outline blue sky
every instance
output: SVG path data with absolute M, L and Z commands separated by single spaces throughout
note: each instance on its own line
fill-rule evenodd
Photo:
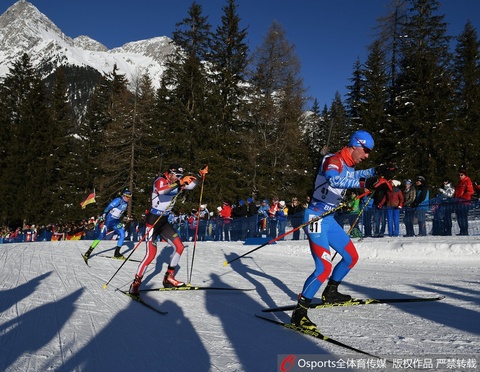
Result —
M 269 27 L 274 20 L 278 21 L 286 31 L 287 39 L 296 46 L 296 51 L 302 63 L 302 74 L 309 95 L 318 99 L 321 107 L 325 104 L 330 105 L 337 90 L 344 97 L 346 90 L 345 86 L 350 84 L 354 64 L 358 57 L 362 63 L 366 59 L 367 47 L 374 39 L 374 27 L 378 18 L 386 15 L 388 0 L 237 0 L 238 13 L 241 19 L 241 27 L 248 28 L 248 42 L 251 52 L 261 43 Z M 187 17 L 188 10 L 194 0 L 88 0 L 76 1 L 54 0 L 30 0 L 37 8 L 49 18 L 68 36 L 73 38 L 84 34 L 111 48 L 121 46 L 127 42 L 145 39 L 157 36 L 171 36 L 176 23 Z M 480 0 L 443 0 L 439 12 L 446 15 L 445 21 L 449 24 L 449 35 L 458 36 L 469 19 L 480 34 Z M 227 0 L 197 0 L 211 24 L 216 28 L 222 14 L 222 7 L 226 5 Z M 2 14 L 16 0 L 1 0 L 0 11 Z

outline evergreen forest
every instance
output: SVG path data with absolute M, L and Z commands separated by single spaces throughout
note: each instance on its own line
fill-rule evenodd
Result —
M 301 74 L 301 61 L 281 24 L 273 21 L 260 44 L 253 52 L 247 44 L 248 34 L 237 11 L 236 0 L 226 0 L 218 26 L 213 27 L 199 5 L 193 2 L 184 18 L 176 24 L 172 39 L 177 49 L 169 57 L 160 88 L 154 88 L 148 75 L 141 75 L 130 81 L 115 68 L 105 76 L 85 68 L 60 65 L 46 80 L 32 65 L 28 53 L 11 63 L 8 74 L 0 81 L 0 224 L 15 225 L 26 223 L 48 224 L 79 220 L 100 214 L 109 201 L 127 187 L 134 193 L 128 214 L 138 216 L 149 208 L 152 184 L 158 173 L 167 171 L 169 163 L 178 163 L 193 175 L 207 163 L 210 169 L 203 186 L 202 201 L 212 211 L 225 200 L 235 204 L 241 199 L 270 199 L 276 195 L 287 201 L 296 196 L 302 201 L 310 191 L 319 163 L 325 151 L 339 151 L 355 129 L 365 129 L 375 137 L 375 148 L 364 168 L 392 161 L 397 165 L 396 178 L 400 180 L 423 175 L 434 192 L 446 177 L 456 184 L 458 168 L 466 168 L 472 180 L 480 180 L 480 87 L 479 42 L 477 30 L 467 21 L 460 35 L 448 35 L 439 0 L 393 0 L 385 16 L 378 20 L 366 60 L 352 61 L 352 73 L 346 97 L 332 91 L 332 103 L 321 108 L 315 97 L 308 97 Z M 195 191 L 183 194 L 175 208 L 186 211 L 199 206 L 199 186 Z M 94 190 L 97 202 L 82 209 L 79 203 Z

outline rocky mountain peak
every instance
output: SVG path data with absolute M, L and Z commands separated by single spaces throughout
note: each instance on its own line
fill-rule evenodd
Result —
M 45 76 L 50 73 L 45 70 L 45 66 L 52 70 L 61 65 L 73 65 L 93 68 L 102 74 L 111 73 L 115 64 L 119 73 L 124 74 L 131 81 L 139 72 L 148 73 L 154 86 L 158 87 L 163 73 L 166 56 L 172 52 L 173 48 L 171 41 L 168 37 L 162 36 L 127 43 L 121 47 L 110 50 L 99 42 L 84 35 L 72 39 L 64 34 L 47 16 L 42 13 L 32 4 L 25 0 L 19 0 L 5 11 L 0 17 L 0 78 L 8 73 L 11 64 L 25 53 L 29 54 L 33 66 L 41 68 Z

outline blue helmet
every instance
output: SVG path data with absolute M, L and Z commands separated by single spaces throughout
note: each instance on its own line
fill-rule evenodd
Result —
M 129 190 L 127 189 L 123 191 L 122 196 L 124 196 L 130 198 L 132 197 L 132 192 Z
M 373 150 L 374 144 L 374 140 L 372 136 L 367 132 L 363 130 L 359 130 L 352 134 L 350 138 L 348 146 L 359 147 L 364 147 L 370 149 L 368 150 Z

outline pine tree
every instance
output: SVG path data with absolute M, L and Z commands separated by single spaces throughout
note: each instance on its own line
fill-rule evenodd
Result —
M 131 159 L 129 181 L 129 187 L 133 192 L 132 200 L 129 206 L 128 215 L 132 214 L 138 218 L 149 207 L 151 195 L 151 189 L 153 181 L 158 173 L 162 171 L 162 154 L 158 150 L 158 144 L 163 134 L 155 127 L 155 91 L 152 85 L 152 81 L 147 74 L 141 74 L 137 80 L 133 82 L 134 88 L 134 103 L 133 116 L 134 120 L 131 129 L 132 140 L 130 144 L 131 154 Z
M 458 42 L 455 51 L 453 70 L 455 89 L 455 124 L 451 134 L 456 141 L 455 146 L 458 155 L 456 157 L 458 167 L 467 167 L 470 171 L 470 176 L 476 178 L 480 177 L 479 169 L 480 167 L 480 161 L 478 154 L 480 131 L 478 124 L 480 121 L 480 44 L 477 31 L 473 27 L 471 23 L 467 22 L 463 31 L 458 38 Z M 453 169 L 449 176 L 455 175 L 458 169 Z
M 408 174 L 423 174 L 431 184 L 441 182 L 441 177 L 447 172 L 448 164 L 443 160 L 451 158 L 452 104 L 452 85 L 449 64 L 451 57 L 449 50 L 450 37 L 446 35 L 446 26 L 443 15 L 436 15 L 439 5 L 438 1 L 430 0 L 414 0 L 409 11 L 409 17 L 402 30 L 404 37 L 401 47 L 400 69 L 397 85 L 398 94 L 395 100 L 397 120 L 400 130 L 398 138 L 399 142 L 397 149 L 403 152 L 405 163 L 404 172 Z M 442 146 L 437 145 L 442 142 Z
M 330 129 L 333 129 L 333 121 L 327 122 L 328 118 L 322 115 L 319 107 L 318 100 L 314 99 L 313 105 L 310 112 L 307 115 L 305 119 L 304 136 L 304 142 L 306 143 L 309 154 L 308 156 L 309 160 L 309 169 L 313 169 L 313 174 L 317 173 L 320 160 L 327 153 L 329 144 L 329 137 Z
M 358 108 L 361 121 L 363 127 L 355 129 L 365 129 L 373 134 L 376 144 L 375 149 L 370 160 L 373 162 L 378 159 L 377 163 L 386 162 L 393 159 L 397 160 L 396 153 L 397 140 L 399 132 L 389 119 L 388 112 L 389 96 L 388 87 L 388 76 L 386 72 L 386 65 L 385 55 L 379 42 L 375 41 L 370 48 L 370 52 L 364 65 L 361 71 L 362 78 L 361 95 L 361 102 Z
M 55 73 L 55 79 L 50 100 L 49 109 L 55 131 L 54 136 L 54 165 L 52 170 L 54 183 L 53 182 L 51 196 L 52 212 L 56 217 L 55 222 L 75 221 L 79 218 L 78 211 L 78 205 L 83 196 L 79 187 L 82 183 L 83 179 L 83 168 L 79 151 L 79 142 L 73 134 L 74 126 L 74 118 L 73 109 L 68 100 L 68 87 L 63 67 L 59 67 Z
M 346 94 L 347 98 L 345 102 L 347 106 L 347 111 L 351 121 L 354 128 L 359 128 L 362 122 L 362 119 L 360 113 L 360 105 L 362 101 L 362 92 L 363 78 L 360 59 L 357 59 L 354 65 L 354 69 L 352 79 L 351 77 L 352 84 L 347 87 L 349 93 Z
M 161 122 L 167 125 L 164 129 L 167 135 L 168 140 L 175 144 L 164 144 L 165 148 L 172 148 L 167 152 L 179 161 L 192 161 L 196 156 L 197 147 L 203 147 L 201 139 L 206 138 L 209 124 L 205 122 L 205 108 L 208 95 L 207 74 L 202 61 L 206 61 L 210 52 L 211 40 L 210 25 L 202 14 L 202 7 L 194 2 L 189 9 L 188 17 L 176 24 L 176 28 L 173 34 L 173 41 L 177 48 L 174 54 L 170 56 L 167 65 L 162 81 L 162 86 L 157 98 L 165 100 L 161 104 L 165 109 L 170 111 L 165 118 L 160 118 Z
M 345 146 L 354 129 L 347 111 L 347 109 L 342 100 L 340 93 L 337 91 L 328 112 L 328 115 L 331 121 L 332 120 L 334 124 L 334 128 L 331 135 L 329 152 L 334 152 L 338 151 Z
M 289 190 L 294 189 L 299 192 L 309 186 L 312 177 L 310 169 L 305 169 L 308 164 L 306 159 L 307 155 L 300 130 L 304 125 L 303 121 L 304 93 L 303 81 L 299 74 L 301 66 L 292 44 L 286 38 L 285 31 L 278 22 L 273 22 L 267 33 L 263 43 L 258 47 L 254 55 L 252 82 L 256 88 L 252 100 L 252 119 L 255 124 L 255 143 L 253 150 L 256 156 L 251 165 L 255 167 L 255 188 L 264 194 L 268 193 L 283 195 Z
M 52 192 L 55 187 L 55 176 L 57 148 L 55 141 L 58 132 L 48 113 L 44 87 L 38 74 L 34 71 L 28 55 L 24 53 L 11 67 L 1 86 L 1 121 L 2 129 L 7 132 L 9 136 L 3 151 L 5 156 L 2 162 L 2 170 L 0 175 L 2 196 L 0 206 L 3 221 L 14 221 L 17 225 L 21 223 L 44 223 L 55 217 L 52 208 Z

